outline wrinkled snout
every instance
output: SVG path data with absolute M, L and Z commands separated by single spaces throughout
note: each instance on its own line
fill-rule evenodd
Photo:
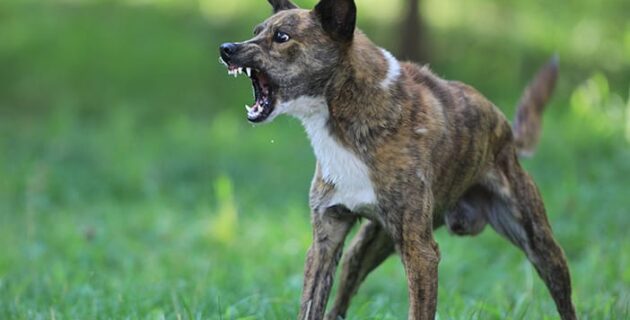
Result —
M 234 43 L 223 43 L 220 47 L 220 55 L 223 60 L 227 63 L 230 63 L 230 61 L 233 56 L 237 51 L 238 49 L 238 45 Z

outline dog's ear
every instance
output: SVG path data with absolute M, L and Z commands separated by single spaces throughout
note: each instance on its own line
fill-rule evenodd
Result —
M 353 37 L 356 21 L 356 6 L 353 0 L 322 0 L 315 6 L 314 11 L 321 23 L 324 30 L 335 40 L 345 42 L 350 42 Z
M 280 11 L 285 10 L 298 8 L 296 5 L 289 0 L 268 0 L 268 2 L 272 5 L 274 14 Z

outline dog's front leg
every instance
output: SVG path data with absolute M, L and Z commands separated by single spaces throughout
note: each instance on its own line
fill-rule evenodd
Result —
M 345 238 L 354 223 L 356 218 L 349 211 L 334 207 L 320 211 L 314 210 L 312 214 L 313 236 L 313 242 L 307 254 L 304 277 L 304 282 L 299 316 L 299 320 L 311 319 L 318 320 L 323 319 L 327 301 L 332 287 L 335 270 L 342 253 L 342 249 Z
M 431 191 L 416 187 L 417 189 L 408 188 L 408 192 L 403 193 L 405 201 L 393 200 L 400 205 L 393 210 L 397 214 L 385 215 L 386 226 L 389 230 L 400 253 L 408 281 L 409 305 L 409 319 L 418 320 L 427 320 L 435 318 L 437 303 L 438 273 L 438 265 L 440 258 L 439 250 L 437 244 L 433 238 L 433 225 L 432 220 L 433 210 Z
M 351 298 L 356 294 L 361 284 L 369 273 L 377 267 L 393 253 L 395 249 L 392 239 L 382 227 L 379 222 L 367 221 L 361 227 L 354 238 L 349 248 L 346 250 L 342 259 L 338 288 L 333 305 L 326 316 L 325 320 L 337 320 L 340 318 L 344 318 L 349 307 Z

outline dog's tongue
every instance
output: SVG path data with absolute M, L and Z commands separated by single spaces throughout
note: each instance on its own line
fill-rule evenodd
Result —
M 225 63 L 228 70 L 228 74 L 232 75 L 236 77 L 241 74 L 246 74 L 251 79 L 254 90 L 254 96 L 255 98 L 254 105 L 250 107 L 245 105 L 247 112 L 247 118 L 253 122 L 260 122 L 269 115 L 271 107 L 271 100 L 272 90 L 270 80 L 264 73 L 256 69 L 249 67 L 242 67 L 232 64 Z
M 252 120 L 256 120 L 263 114 L 264 110 L 269 104 L 269 95 L 270 93 L 269 82 L 266 76 L 262 73 L 258 72 L 252 77 L 258 85 L 260 92 L 259 96 L 255 97 L 257 98 L 254 105 L 251 107 L 246 106 L 248 119 Z

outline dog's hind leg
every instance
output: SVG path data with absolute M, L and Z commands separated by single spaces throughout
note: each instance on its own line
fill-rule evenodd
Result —
M 325 317 L 329 320 L 336 320 L 340 318 L 344 318 L 349 307 L 351 298 L 355 295 L 359 287 L 368 274 L 377 267 L 391 255 L 394 251 L 394 244 L 391 238 L 377 222 L 368 221 L 362 225 L 354 238 L 350 247 L 343 256 L 340 276 L 339 277 L 339 285 L 333 306 Z
M 488 221 L 494 229 L 524 251 L 527 257 L 534 266 L 540 276 L 545 283 L 555 303 L 561 318 L 565 320 L 576 319 L 575 309 L 571 299 L 571 283 L 568 265 L 563 251 L 554 238 L 549 224 L 541 197 L 538 190 L 530 176 L 522 169 L 515 156 L 507 156 L 499 165 L 498 173 L 495 177 L 494 182 L 490 183 L 495 198 L 488 216 Z

